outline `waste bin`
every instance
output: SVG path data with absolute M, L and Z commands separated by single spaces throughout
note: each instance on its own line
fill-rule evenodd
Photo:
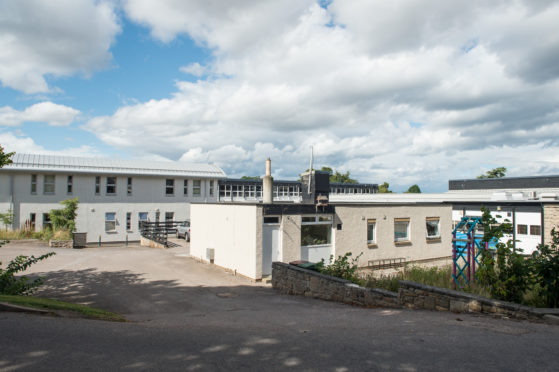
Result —
M 74 232 L 73 235 L 73 248 L 85 248 L 86 244 L 86 237 L 87 233 L 83 232 Z

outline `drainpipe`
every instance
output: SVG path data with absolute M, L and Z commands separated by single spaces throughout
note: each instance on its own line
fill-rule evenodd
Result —
M 545 244 L 545 234 L 544 217 L 544 210 L 545 212 L 544 204 L 542 203 L 540 204 L 541 208 L 541 243 L 542 245 Z
M 513 252 L 516 253 L 516 207 L 513 207 L 512 210 L 512 218 L 513 236 Z
M 16 213 L 15 209 L 14 190 L 14 173 L 10 173 L 10 205 L 9 209 L 12 211 L 13 215 L 13 219 L 11 228 L 14 229 L 14 225 L 16 224 Z

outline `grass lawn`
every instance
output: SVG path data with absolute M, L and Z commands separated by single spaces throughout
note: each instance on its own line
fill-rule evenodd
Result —
M 69 311 L 73 312 L 83 317 L 109 321 L 118 321 L 123 322 L 127 319 L 118 314 L 82 305 L 65 302 L 53 299 L 29 296 L 0 295 L 0 302 L 40 309 Z

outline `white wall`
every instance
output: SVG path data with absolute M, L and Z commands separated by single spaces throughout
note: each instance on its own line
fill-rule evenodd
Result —
M 262 247 L 261 240 L 261 218 L 258 218 L 257 205 L 192 204 L 190 212 L 191 226 L 191 232 L 190 255 L 206 261 L 206 248 L 213 248 L 215 252 L 215 264 L 254 279 L 261 279 L 261 251 Z
M 36 213 L 36 230 L 42 229 L 42 214 L 47 213 L 52 209 L 63 208 L 58 202 L 70 198 L 79 197 L 78 214 L 76 224 L 78 232 L 87 232 L 88 243 L 98 242 L 100 235 L 102 242 L 133 240 L 140 240 L 138 228 L 138 212 L 148 212 L 149 221 L 155 221 L 155 211 L 160 210 L 160 221 L 165 221 L 165 212 L 174 212 L 174 220 L 185 220 L 190 218 L 190 202 L 215 202 L 217 198 L 217 180 L 214 180 L 214 195 L 209 197 L 209 180 L 201 179 L 201 196 L 193 196 L 193 179 L 188 179 L 188 196 L 183 195 L 183 178 L 174 177 L 132 176 L 132 195 L 127 194 L 127 175 L 117 175 L 117 187 L 115 195 L 106 195 L 107 175 L 101 175 L 101 191 L 99 195 L 95 195 L 95 174 L 87 174 L 57 173 L 55 179 L 55 195 L 45 195 L 43 189 L 44 173 L 37 172 L 37 194 L 31 194 L 31 173 L 13 172 L 14 182 L 14 227 L 18 228 L 24 225 L 32 213 Z M 0 173 L 0 211 L 9 208 L 10 194 L 10 173 Z M 116 232 L 105 232 L 105 212 L 116 212 L 117 223 Z M 167 178 L 175 180 L 174 196 L 165 196 L 165 182 Z M 73 175 L 73 193 L 67 193 L 67 175 Z M 131 230 L 126 229 L 126 212 L 131 212 Z

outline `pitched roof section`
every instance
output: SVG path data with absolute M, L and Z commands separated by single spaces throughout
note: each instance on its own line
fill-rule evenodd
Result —
M 215 165 L 205 164 L 174 162 L 157 162 L 145 161 L 123 160 L 107 158 L 94 158 L 48 155 L 26 154 L 16 153 L 12 158 L 13 164 L 7 165 L 3 168 L 6 170 L 29 171 L 34 172 L 50 172 L 108 174 L 144 175 L 149 176 L 172 176 L 189 177 L 212 178 L 225 178 L 226 175 L 222 169 Z

